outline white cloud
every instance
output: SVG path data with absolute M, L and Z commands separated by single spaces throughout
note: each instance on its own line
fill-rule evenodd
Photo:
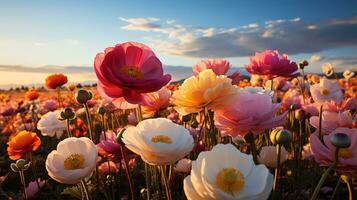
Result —
M 310 57 L 309 62 L 311 63 L 315 63 L 321 61 L 323 57 L 322 56 L 317 54 L 314 54 Z

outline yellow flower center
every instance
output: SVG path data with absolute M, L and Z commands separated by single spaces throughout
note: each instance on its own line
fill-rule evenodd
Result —
M 143 72 L 139 69 L 133 66 L 125 66 L 120 69 L 120 73 L 125 74 L 133 78 L 140 79 L 142 79 L 144 75 Z
M 167 144 L 171 144 L 172 143 L 172 139 L 170 137 L 163 135 L 157 135 L 153 137 L 152 136 L 151 140 L 153 143 L 157 143 L 159 142 Z
M 233 196 L 238 192 L 243 189 L 244 185 L 244 178 L 243 174 L 239 171 L 233 168 L 224 168 L 217 174 L 216 179 L 216 183 L 219 188 L 223 191 L 232 195 Z
M 325 96 L 329 94 L 329 90 L 325 89 L 323 89 L 320 91 L 321 95 L 324 95 Z
M 83 168 L 84 162 L 85 161 L 84 157 L 80 154 L 73 154 L 71 155 L 65 159 L 64 163 L 64 167 L 66 170 L 70 170 L 79 169 Z
M 352 157 L 353 155 L 352 151 L 350 149 L 346 148 L 341 148 L 338 153 L 339 157 L 341 157 L 347 159 Z

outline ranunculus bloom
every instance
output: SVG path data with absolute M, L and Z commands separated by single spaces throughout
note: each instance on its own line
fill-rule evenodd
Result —
M 105 53 L 100 53 L 96 55 L 94 63 L 95 70 L 98 80 L 98 91 L 105 96 L 115 99 L 123 97 L 130 103 L 134 104 L 141 103 L 143 96 L 143 94 L 156 91 L 158 90 L 168 83 L 171 79 L 171 75 L 163 75 L 163 69 L 160 61 L 149 47 L 143 44 L 134 42 L 127 42 L 105 49 Z
M 165 88 L 163 88 L 159 90 L 159 91 L 151 93 L 147 93 L 144 98 L 144 102 L 142 108 L 144 118 L 151 117 L 156 113 L 161 110 L 163 110 L 167 108 L 170 104 L 170 102 L 171 92 Z
M 311 95 L 314 101 L 321 104 L 330 101 L 336 101 L 334 102 L 339 103 L 342 101 L 343 97 L 343 96 L 341 88 L 337 82 L 332 80 L 329 80 L 325 78 L 321 79 L 319 84 L 312 85 L 310 88 Z
M 357 127 L 353 127 L 353 121 L 357 121 L 357 117 L 356 115 L 353 119 L 351 114 L 349 111 L 339 112 L 323 111 L 322 116 L 322 127 L 321 132 L 324 134 L 328 134 L 332 132 L 337 128 L 339 127 L 352 128 L 357 128 Z M 319 129 L 319 118 L 318 116 L 314 116 L 310 118 L 310 124 L 317 129 Z
M 5 117 L 10 116 L 15 112 L 14 108 L 10 106 L 7 107 L 1 111 L 1 115 Z
M 267 166 L 268 167 L 272 168 L 276 168 L 277 166 L 277 158 L 276 147 L 274 146 L 263 146 L 258 157 L 258 162 Z M 287 152 L 284 146 L 281 147 L 280 164 L 286 161 L 287 159 Z
M 45 86 L 49 89 L 55 89 L 62 86 L 68 82 L 67 76 L 63 75 L 65 74 L 57 73 L 59 74 L 53 74 L 49 75 L 46 79 Z
M 295 62 L 291 62 L 286 54 L 283 54 L 281 58 L 278 52 L 278 51 L 271 50 L 267 50 L 261 53 L 256 53 L 255 56 L 250 58 L 250 64 L 246 65 L 245 64 L 246 69 L 249 73 L 254 74 L 270 76 L 274 77 L 278 76 L 289 77 L 295 75 L 298 69 L 297 65 Z
M 200 72 L 201 72 L 207 69 L 212 69 L 213 71 L 217 75 L 226 75 L 229 69 L 230 69 L 230 62 L 224 59 L 209 59 L 207 60 L 203 60 L 195 65 L 193 67 L 193 74 L 196 76 L 198 76 Z M 235 84 L 239 84 L 240 78 L 240 73 L 238 72 L 234 72 L 234 73 L 228 76 L 228 77 L 232 79 L 232 84 L 237 85 Z
M 34 197 L 39 190 L 39 188 L 36 181 L 31 181 L 28 185 L 25 190 L 27 198 L 31 198 Z M 38 179 L 39 184 L 40 188 L 44 186 L 46 182 L 47 181 L 43 180 Z
M 357 111 L 357 98 L 350 98 L 346 100 L 345 100 L 340 103 L 337 103 L 333 101 L 325 102 L 323 106 L 323 109 L 324 111 L 339 112 L 343 111 L 356 109 Z
M 347 80 L 351 79 L 354 75 L 354 72 L 353 72 L 349 70 L 345 70 L 343 73 L 343 77 Z
M 218 76 L 210 69 L 200 72 L 199 77 L 193 76 L 185 80 L 178 90 L 173 93 L 171 101 L 175 105 L 175 109 L 182 115 L 199 112 L 205 107 L 211 110 L 215 110 L 219 108 L 223 108 L 229 106 L 236 98 L 238 93 L 238 89 L 233 86 L 230 79 L 222 75 Z
M 142 121 L 135 127 L 131 127 L 127 128 L 123 134 L 123 141 L 128 149 L 141 156 L 144 161 L 152 165 L 159 165 L 172 164 L 185 156 L 193 149 L 194 143 L 193 137 L 189 133 L 189 131 L 182 126 L 178 125 L 174 123 L 170 120 L 165 118 L 157 118 L 155 119 L 149 119 Z
M 191 175 L 187 176 L 184 180 L 184 191 L 188 200 L 204 200 L 225 199 L 229 200 L 244 199 L 250 200 L 255 199 L 264 200 L 268 198 L 273 186 L 273 176 L 264 165 L 255 165 L 253 161 L 252 156 L 242 153 L 231 144 L 218 144 L 210 151 L 201 152 L 196 161 L 192 161 Z
M 329 63 L 325 63 L 322 65 L 322 69 L 323 73 L 325 73 L 326 76 L 332 76 L 330 75 L 334 74 L 334 70 L 331 64 Z
M 62 121 L 58 119 L 59 116 L 61 111 L 57 110 L 58 111 L 51 111 L 42 116 L 37 125 L 37 128 L 42 132 L 40 133 L 44 136 L 54 137 L 55 135 L 58 139 L 59 138 L 63 135 L 63 131 L 66 129 L 66 125 L 65 121 Z
M 77 138 L 71 137 L 63 140 L 57 145 L 57 150 L 53 150 L 47 157 L 46 162 L 46 168 L 50 177 L 55 180 L 61 183 L 68 184 L 77 184 L 83 179 L 87 177 L 92 173 L 95 168 L 97 163 L 98 155 L 97 149 L 95 145 L 89 138 L 85 137 Z
M 28 100 L 32 101 L 38 99 L 39 95 L 39 94 L 36 89 L 31 89 L 25 93 L 25 98 Z
M 333 163 L 334 159 L 335 149 L 334 145 L 331 144 L 330 140 L 333 135 L 337 133 L 343 133 L 349 136 L 351 141 L 350 147 L 340 149 L 339 154 L 339 158 L 337 168 L 337 170 L 343 173 L 352 174 L 356 175 L 357 173 L 357 129 L 355 128 L 351 129 L 347 128 L 338 128 L 328 135 L 323 136 L 324 144 L 320 141 L 316 132 L 312 134 L 310 138 L 311 148 L 314 155 L 315 161 L 322 166 L 329 166 Z
M 120 144 L 116 143 L 116 139 L 117 135 L 114 131 L 108 130 L 100 136 L 100 142 L 96 145 L 98 150 L 98 153 L 103 156 L 108 158 L 112 158 L 120 154 L 121 151 Z M 105 133 L 105 137 L 104 135 Z
M 108 162 L 103 162 L 103 163 L 99 165 L 99 171 L 104 174 L 118 173 L 119 171 L 117 164 L 112 161 L 106 161 Z
M 42 107 L 48 111 L 53 111 L 57 109 L 58 107 L 58 102 L 51 99 L 50 100 L 46 100 L 46 101 L 42 103 Z
M 174 169 L 175 171 L 180 172 L 186 173 L 190 172 L 192 165 L 192 161 L 189 159 L 184 158 L 180 160 L 179 160 L 175 166 Z
M 40 139 L 36 134 L 36 133 L 23 130 L 12 136 L 9 140 L 7 150 L 9 157 L 11 160 L 15 160 L 19 159 L 25 154 L 29 152 L 36 151 L 40 145 L 41 144 L 41 140 Z
M 284 122 L 285 113 L 280 115 L 276 115 L 279 108 L 280 104 L 276 103 L 272 103 L 272 99 L 270 95 L 256 93 L 256 94 L 245 91 L 241 91 L 239 97 L 229 108 L 220 110 L 217 111 L 214 116 L 215 118 L 215 124 L 217 128 L 221 131 L 222 135 L 228 135 L 234 137 L 238 136 L 243 137 L 251 131 L 254 135 L 262 134 L 265 129 L 273 128 L 282 125 Z

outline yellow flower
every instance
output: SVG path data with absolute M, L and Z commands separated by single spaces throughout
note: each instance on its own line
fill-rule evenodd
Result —
M 175 109 L 182 115 L 184 115 L 201 111 L 205 107 L 211 110 L 221 109 L 230 105 L 234 101 L 238 94 L 238 89 L 231 84 L 231 79 L 230 79 L 223 75 L 218 76 L 210 69 L 203 71 L 197 76 L 193 76 L 185 80 L 178 90 L 175 91 L 171 99 L 172 103 L 175 105 Z

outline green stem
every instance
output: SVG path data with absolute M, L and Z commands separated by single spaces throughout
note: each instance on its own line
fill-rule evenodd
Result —
M 92 129 L 92 123 L 90 114 L 89 109 L 87 104 L 86 103 L 84 104 L 83 105 L 85 109 L 87 122 L 87 124 L 90 138 L 93 142 L 95 142 L 94 139 Z
M 316 187 L 312 196 L 310 200 L 316 200 L 318 196 L 320 190 L 324 182 L 331 171 L 337 166 L 338 162 L 338 156 L 339 148 L 337 147 L 335 151 L 335 159 L 333 163 L 324 173 L 320 179 L 317 186 Z
M 255 164 L 258 164 L 257 153 L 257 151 L 254 138 L 253 133 L 248 133 L 245 138 L 246 140 L 250 145 L 251 152 L 253 157 L 253 160 Z
M 26 187 L 25 178 L 23 170 L 20 170 L 19 173 L 21 184 L 22 182 L 24 196 L 25 200 L 27 200 Z
M 82 198 L 83 200 L 84 196 L 86 200 L 90 200 L 87 187 L 85 180 L 81 180 L 81 185 L 83 190 L 81 191 L 83 191 Z
M 68 137 L 72 137 L 72 134 L 70 128 L 70 120 L 68 119 L 66 119 L 66 124 Z
M 341 179 L 340 177 L 334 189 L 333 193 L 331 197 L 331 200 L 335 200 L 334 199 L 339 189 L 341 183 Z
M 168 179 L 166 175 L 166 173 L 164 167 L 165 166 L 160 166 L 161 172 L 162 172 L 162 176 L 164 184 L 166 194 L 167 200 L 172 200 L 171 192 L 170 189 Z
M 278 143 L 276 147 L 277 157 L 277 166 L 275 170 L 274 182 L 273 187 L 273 195 L 272 199 L 274 200 L 277 199 L 278 192 L 278 188 L 280 172 L 280 165 L 281 149 L 281 145 L 279 144 Z
M 126 155 L 124 151 L 125 151 L 125 147 L 122 145 L 120 145 L 121 152 L 122 158 L 123 158 L 126 171 L 126 173 L 130 189 L 131 195 L 132 200 L 135 200 L 135 189 L 132 179 L 129 166 L 128 163 Z
M 61 93 L 60 92 L 61 88 L 59 87 L 57 87 L 57 99 L 61 109 L 63 106 L 63 104 L 61 98 Z

